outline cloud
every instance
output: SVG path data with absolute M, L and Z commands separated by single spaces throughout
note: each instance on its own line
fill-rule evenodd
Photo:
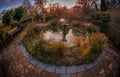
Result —
M 5 0 L 5 2 L 10 2 L 10 0 Z

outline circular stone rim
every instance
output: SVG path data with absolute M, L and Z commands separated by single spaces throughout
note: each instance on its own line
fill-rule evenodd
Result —
M 104 49 L 102 53 L 95 62 L 92 62 L 88 64 L 78 65 L 64 66 L 57 66 L 45 63 L 39 61 L 31 56 L 28 52 L 23 42 L 20 44 L 20 46 L 21 48 L 24 56 L 26 57 L 28 61 L 36 67 L 37 67 L 42 70 L 52 73 L 65 74 L 65 73 L 70 74 L 84 71 L 93 67 L 99 63 L 99 61 L 100 63 L 102 59 L 106 52 L 107 52 L 105 48 L 105 51 Z

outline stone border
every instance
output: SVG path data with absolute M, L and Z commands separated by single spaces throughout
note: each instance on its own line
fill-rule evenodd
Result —
M 105 49 L 98 59 L 94 62 L 87 64 L 80 65 L 76 66 L 78 65 L 68 66 L 57 66 L 44 63 L 37 60 L 30 55 L 29 54 L 25 47 L 24 43 L 23 42 L 20 46 L 20 48 L 21 48 L 24 55 L 30 63 L 34 65 L 34 66 L 39 68 L 40 69 L 51 73 L 64 74 L 70 74 L 77 73 L 83 71 L 84 71 L 93 67 L 99 63 L 100 61 L 101 63 L 101 61 L 104 56 L 106 52 L 106 49 Z

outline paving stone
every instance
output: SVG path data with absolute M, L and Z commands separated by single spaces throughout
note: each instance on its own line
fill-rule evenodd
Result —
M 59 74 L 51 73 L 43 71 L 42 71 L 40 75 L 40 77 L 60 77 L 60 75 Z
M 24 55 L 24 56 L 28 56 L 29 55 L 25 48 L 22 46 L 21 48 Z
M 62 66 L 56 66 L 55 74 L 56 73 L 66 74 L 65 73 L 66 71 L 66 67 Z
M 50 65 L 46 67 L 45 70 L 45 71 L 53 73 L 55 72 L 55 68 L 57 67 Z
M 77 77 L 77 73 L 73 74 L 71 74 L 71 77 Z
M 77 66 L 77 72 L 85 71 L 86 70 L 85 65 L 79 65 L 81 66 Z
M 106 71 L 103 69 L 99 71 L 99 73 L 100 75 L 104 73 Z
M 71 66 L 66 68 L 66 73 L 76 73 L 77 71 L 77 66 Z
M 91 69 L 90 68 L 94 67 L 95 64 L 93 63 L 92 63 L 85 65 L 86 70 L 87 69 Z
M 76 77 L 83 77 L 84 73 L 83 72 L 79 72 L 79 74 L 78 72 Z
M 40 61 L 35 60 L 37 59 L 32 58 L 30 61 L 32 64 L 36 66 L 39 62 Z
M 109 67 L 110 71 L 111 69 L 112 71 L 113 65 L 111 62 L 108 67 Z
M 35 66 L 37 67 L 41 69 L 41 70 L 45 70 L 46 65 L 45 67 L 44 63 L 40 62 Z
M 16 48 L 21 48 L 21 45 L 19 45 L 15 48 L 18 49 Z
M 26 57 L 29 62 L 32 58 L 32 56 L 28 55 Z
M 60 77 L 71 77 L 71 74 L 60 74 Z

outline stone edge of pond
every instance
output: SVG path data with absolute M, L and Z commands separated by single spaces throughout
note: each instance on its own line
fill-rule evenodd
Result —
M 24 55 L 30 63 L 34 65 L 36 67 L 40 69 L 51 73 L 66 74 L 70 74 L 84 71 L 93 67 L 99 63 L 100 61 L 101 63 L 101 61 L 104 56 L 106 52 L 106 50 L 104 50 L 102 54 L 100 56 L 96 61 L 88 64 L 79 65 L 65 66 L 57 66 L 44 63 L 37 60 L 30 55 L 29 54 L 23 42 L 22 42 L 20 46 Z

